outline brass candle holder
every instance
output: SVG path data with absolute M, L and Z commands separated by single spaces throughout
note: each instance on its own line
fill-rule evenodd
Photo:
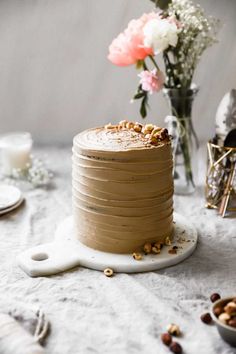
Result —
M 206 202 L 206 207 L 210 209 L 217 209 L 222 217 L 225 217 L 226 211 L 235 212 L 236 210 L 236 148 L 227 147 L 221 146 L 210 141 L 207 143 L 208 155 L 208 161 L 205 193 L 207 204 Z

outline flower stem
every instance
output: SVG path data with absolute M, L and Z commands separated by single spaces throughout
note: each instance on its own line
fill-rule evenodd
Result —
M 152 62 L 157 70 L 160 71 L 160 69 L 153 57 L 152 55 L 149 55 L 149 57 Z
M 144 60 L 143 59 L 143 64 L 142 65 L 144 70 L 148 70 L 148 68 Z

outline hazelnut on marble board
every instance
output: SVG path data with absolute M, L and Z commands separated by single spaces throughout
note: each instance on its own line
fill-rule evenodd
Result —
M 162 249 L 163 247 L 163 243 L 161 242 L 156 242 L 153 246 L 157 248 Z
M 160 254 L 161 252 L 160 248 L 158 248 L 154 246 L 152 248 L 152 252 L 155 254 Z
M 144 244 L 143 249 L 144 253 L 146 254 L 150 254 L 152 251 L 152 244 L 149 242 L 148 242 Z
M 133 254 L 133 258 L 138 261 L 142 260 L 142 255 L 140 253 L 134 252 Z
M 167 236 L 165 239 L 165 245 L 167 246 L 171 246 L 172 245 L 172 241 L 171 241 L 170 237 Z

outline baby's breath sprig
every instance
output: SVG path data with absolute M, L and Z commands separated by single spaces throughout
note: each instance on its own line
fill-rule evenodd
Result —
M 53 173 L 47 169 L 45 165 L 41 159 L 37 158 L 36 158 L 32 156 L 31 163 L 32 164 L 28 164 L 24 170 L 20 169 L 14 169 L 12 173 L 12 178 L 16 180 L 23 180 L 28 182 L 34 187 L 40 187 L 48 185 L 51 181 L 53 177 Z
M 198 63 L 204 51 L 218 41 L 217 40 L 216 36 L 220 27 L 220 21 L 212 16 L 206 16 L 203 9 L 197 4 L 190 0 L 172 0 L 167 9 L 168 16 L 175 18 L 180 24 L 182 29 L 179 33 L 177 46 L 168 48 L 168 50 L 164 52 L 164 60 L 166 68 L 166 86 L 170 88 L 187 88 L 191 86 L 194 73 Z

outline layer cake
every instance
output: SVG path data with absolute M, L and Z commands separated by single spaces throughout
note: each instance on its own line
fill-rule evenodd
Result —
M 123 121 L 116 125 L 110 125 L 86 130 L 74 137 L 73 144 L 73 167 L 72 172 L 73 216 L 78 239 L 87 246 L 101 251 L 116 253 L 130 253 L 141 250 L 146 242 L 164 242 L 167 237 L 171 239 L 173 230 L 173 195 L 172 160 L 171 143 L 167 130 L 149 124 L 144 126 L 138 123 Z

